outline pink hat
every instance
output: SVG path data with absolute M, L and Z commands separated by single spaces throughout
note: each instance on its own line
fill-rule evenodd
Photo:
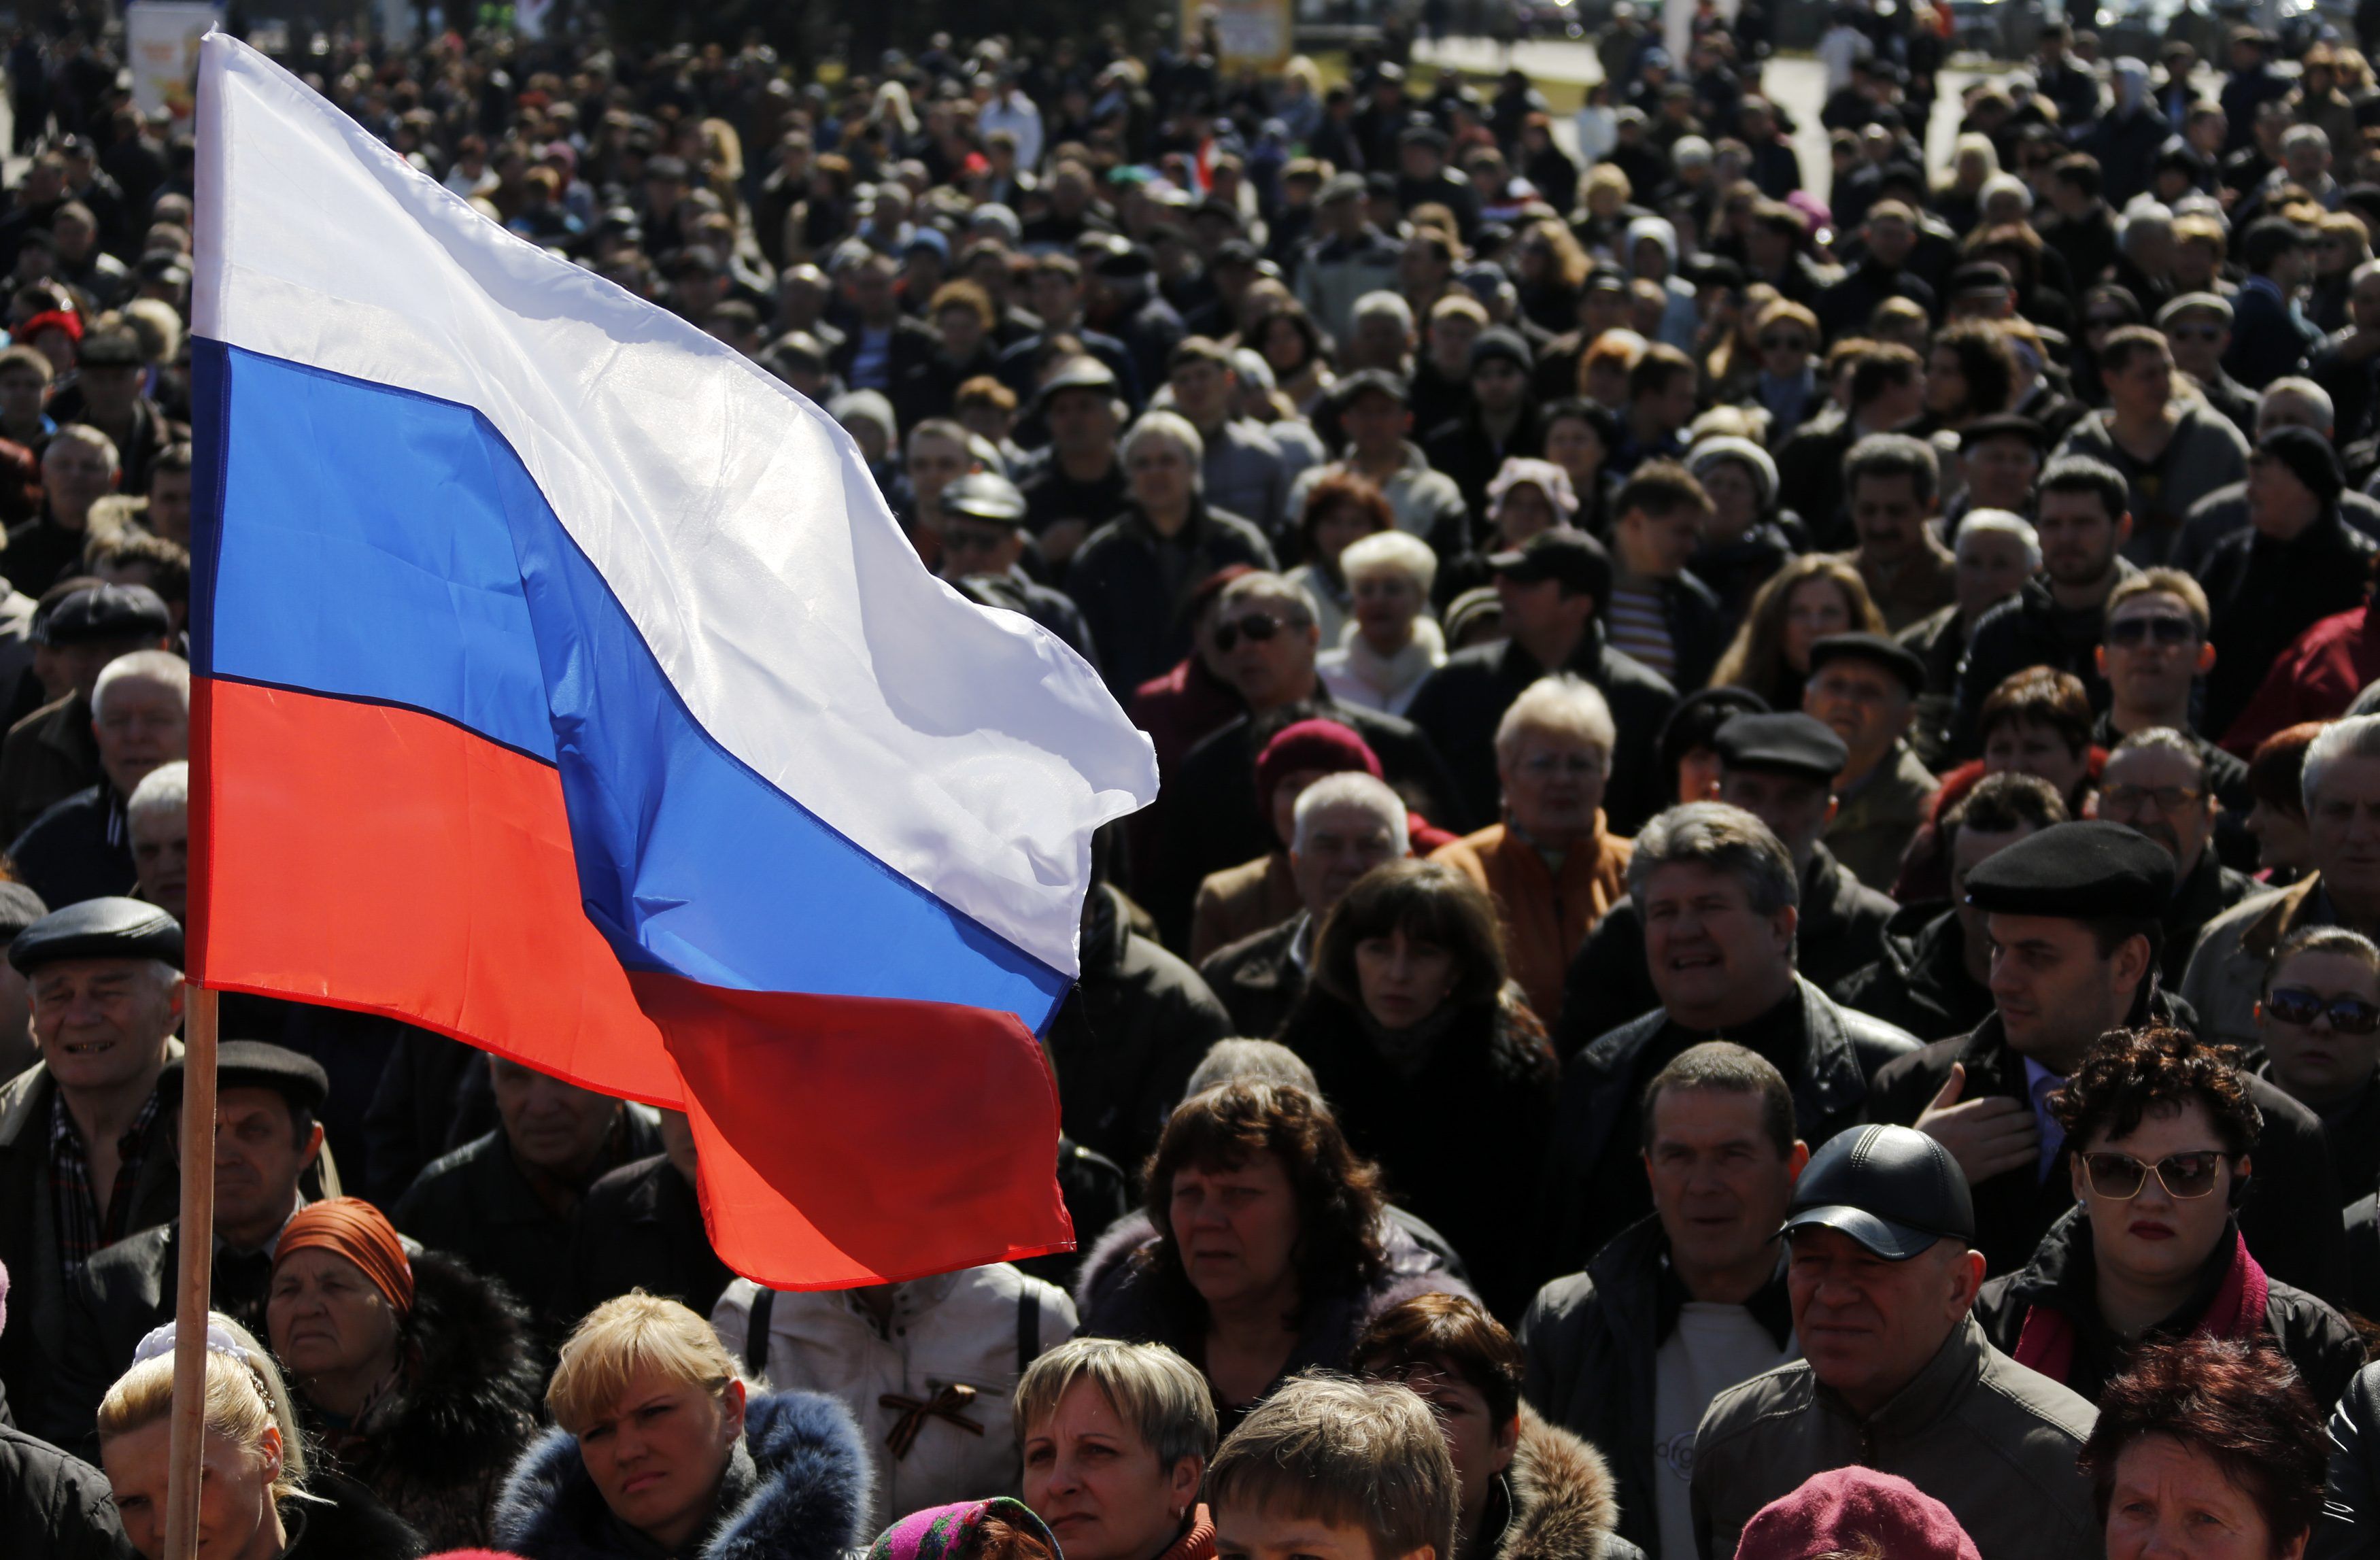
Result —
M 1791 1493 L 1764 1506 L 1742 1530 L 1734 1560 L 1812 1560 L 1820 1555 L 1871 1547 L 1896 1560 L 1981 1560 L 1977 1547 L 1948 1507 L 1907 1481 L 1860 1467 L 1848 1467 L 1815 1475 Z

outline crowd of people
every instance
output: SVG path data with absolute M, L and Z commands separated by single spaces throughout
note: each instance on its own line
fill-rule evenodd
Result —
M 708 1244 L 686 1118 L 592 1093 L 392 1018 L 249 994 L 223 998 L 200 1530 L 210 1560 L 384 1560 L 486 1549 L 537 1560 L 1490 1560 L 2359 1556 L 2380 1552 L 2380 84 L 2355 48 L 2233 31 L 2211 62 L 2178 41 L 2144 63 L 2056 24 L 2020 67 L 1937 92 L 1949 10 L 1849 4 L 1820 42 L 1828 166 L 1804 167 L 1750 30 L 1703 4 L 1682 58 L 1625 4 L 1593 42 L 1605 78 L 1562 122 L 1524 74 L 1473 85 L 1385 45 L 1265 76 L 1219 67 L 1212 39 L 985 38 L 799 71 L 762 44 L 648 50 L 581 39 L 321 43 L 292 67 L 459 204 L 709 332 L 846 429 L 923 565 L 987 610 L 1026 613 L 1096 668 L 1158 753 L 1160 800 L 1096 840 L 1077 984 L 1043 1037 L 1062 1112 L 1055 1170 L 1080 1249 L 843 1292 L 777 1292 L 734 1274 Z M 216 520 L 191 436 L 192 141 L 134 107 L 108 37 L 24 33 L 6 59 L 21 169 L 0 211 L 0 1554 L 163 1556 L 177 1292 L 193 535 Z

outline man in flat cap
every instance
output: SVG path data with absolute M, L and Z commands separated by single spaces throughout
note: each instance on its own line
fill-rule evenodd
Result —
M 1969 1185 L 1956 1162 L 1938 1141 L 1903 1127 L 1860 1126 L 1816 1150 L 1795 1185 L 1785 1225 L 1790 1307 L 1804 1358 L 1724 1392 L 1704 1415 L 1694 1446 L 1691 1500 L 1699 1560 L 1726 1560 L 1753 1515 L 1818 1474 L 1854 1464 L 1907 1479 L 1949 1507 L 1985 1560 L 2096 1560 L 2105 1547 L 2091 1483 L 2075 1460 L 2096 1419 L 2090 1402 L 1993 1348 L 1970 1310 L 1986 1274 Z
M 188 663 L 167 650 L 143 650 L 117 659 L 102 671 L 92 692 L 92 726 L 100 752 L 102 779 L 46 809 L 8 847 L 23 877 L 50 905 L 60 908 L 101 896 L 132 894 L 138 879 L 128 817 L 128 800 L 142 780 L 166 763 L 187 761 L 189 725 L 189 670 Z
M 1314 235 L 1296 257 L 1296 298 L 1318 324 L 1336 340 L 1346 337 L 1355 300 L 1375 290 L 1395 291 L 1399 285 L 1401 250 L 1368 221 L 1363 176 L 1342 171 L 1322 186 L 1316 202 Z
M 47 808 L 103 778 L 91 701 L 101 672 L 115 660 L 143 650 L 170 650 L 173 622 L 165 602 L 148 587 L 91 584 L 55 602 L 35 621 L 36 669 L 47 687 L 62 689 L 60 696 L 16 723 L 0 744 L 0 835 L 13 841 Z
M 1985 912 L 1992 948 L 1988 982 L 1996 1010 L 1971 1033 L 1937 1042 L 1881 1070 L 1871 1096 L 1873 1118 L 1916 1126 L 1949 1147 L 1974 1188 L 1976 1244 L 1995 1274 L 2020 1267 L 2073 1198 L 2066 1166 L 2069 1146 L 2046 1103 L 2099 1036 L 2113 1029 L 2155 1024 L 2192 1029 L 2196 1018 L 2162 991 L 2156 975 L 2163 920 L 2175 887 L 2175 860 L 2162 846 L 2121 823 L 2087 820 L 2045 828 L 1992 856 L 1966 876 L 1967 904 Z M 2257 1171 L 2239 1213 L 2244 1235 L 2273 1274 L 2325 1298 L 2343 1293 L 2346 1257 L 2340 1205 L 2318 1117 L 2260 1078 L 2245 1079 L 2266 1122 L 2257 1148 Z
M 1036 537 L 1051 578 L 1062 579 L 1067 564 L 1087 535 L 1127 508 L 1130 490 L 1117 448 L 1127 413 L 1123 389 L 1115 373 L 1097 357 L 1079 357 L 1058 365 L 1038 390 L 1038 414 L 1049 435 L 1049 447 L 1030 467 L 1017 473 L 1017 483 L 1026 501 L 1026 525 Z M 1074 264 L 1066 256 L 1048 257 Z
M 1898 875 L 1900 859 L 1925 815 L 1937 783 L 1908 745 L 1918 698 L 1926 689 L 1926 669 L 1916 654 L 1894 639 L 1877 634 L 1853 633 L 1826 637 L 1813 644 L 1802 707 L 1842 739 L 1849 756 L 1833 786 L 1839 807 L 1824 833 L 1824 843 L 1845 869 L 1869 888 L 1888 894 Z
M 182 929 L 160 908 L 133 900 L 110 896 L 53 911 L 12 942 L 8 958 L 30 983 L 33 1036 L 42 1060 L 0 1089 L 0 1261 L 12 1274 L 11 1323 L 0 1336 L 0 1382 L 21 1414 L 56 1401 L 51 1391 L 67 1332 L 70 1284 L 89 1260 L 111 1243 L 172 1218 L 177 1212 L 179 1178 L 159 1080 L 166 1062 L 180 1053 Z
M 1096 670 L 1099 658 L 1080 610 L 1068 596 L 1031 580 L 1019 566 L 1026 550 L 1026 499 L 1014 484 L 995 472 L 978 471 L 960 477 L 944 487 L 938 497 L 941 513 L 941 573 L 954 583 L 977 576 L 999 581 L 1020 604 L 1018 609 L 1062 640 Z

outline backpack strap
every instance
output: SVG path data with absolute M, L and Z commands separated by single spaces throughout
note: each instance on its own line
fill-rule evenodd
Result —
M 777 1292 L 764 1286 L 757 1288 L 748 1311 L 744 1359 L 747 1374 L 755 1380 L 765 1378 L 771 1326 Z
M 1040 1351 L 1038 1345 L 1040 1305 L 1038 1289 L 1033 1281 L 1028 1278 L 1025 1282 L 1017 1310 L 1017 1366 L 1020 1376 Z

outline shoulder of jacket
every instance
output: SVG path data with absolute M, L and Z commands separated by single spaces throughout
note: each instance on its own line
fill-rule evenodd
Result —
M 1696 1435 L 1696 1459 L 1698 1466 L 1708 1453 L 1756 1432 L 1779 1420 L 1796 1418 L 1814 1407 L 1814 1378 L 1807 1361 L 1793 1360 L 1731 1386 L 1715 1397 L 1705 1413 Z
M 1980 1397 L 1972 1399 L 2019 1414 L 2041 1428 L 2070 1440 L 2077 1449 L 2088 1439 L 2097 1414 L 2092 1404 L 2067 1387 L 2020 1364 L 1998 1349 L 1986 1345 L 1987 1355 L 1975 1384 Z

